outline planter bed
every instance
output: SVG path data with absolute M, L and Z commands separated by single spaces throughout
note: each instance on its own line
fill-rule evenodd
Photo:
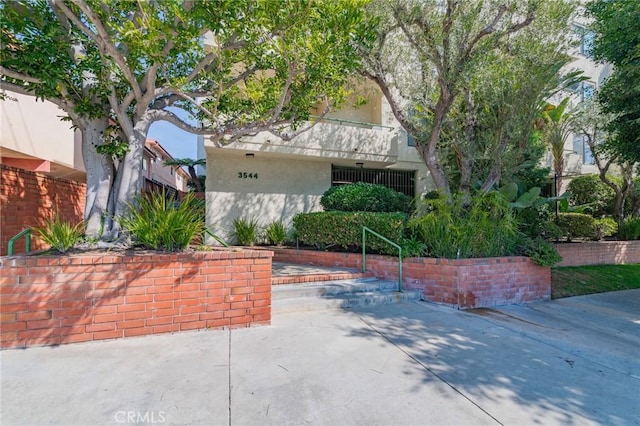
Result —
M 58 256 L 17 256 L 0 258 L 1 320 L 1 348 L 12 348 L 118 338 L 198 329 L 240 327 L 271 323 L 271 286 L 272 252 L 265 250 L 214 250 L 201 252 L 167 253 L 151 252 L 93 253 Z
M 550 268 L 537 266 L 528 257 L 498 257 L 490 258 L 452 260 L 428 258 L 409 258 L 403 260 L 403 285 L 407 288 L 422 290 L 423 300 L 444 304 L 462 309 L 497 306 L 530 302 L 550 299 L 551 290 L 550 279 Z M 362 254 L 273 248 L 274 261 L 336 267 L 362 268 Z M 367 255 L 367 272 L 381 279 L 390 280 L 398 280 L 398 265 L 397 258 L 391 256 Z

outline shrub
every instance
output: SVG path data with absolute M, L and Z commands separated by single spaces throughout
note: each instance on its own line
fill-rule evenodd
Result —
M 627 218 L 619 225 L 617 235 L 618 239 L 623 240 L 636 240 L 640 239 L 640 218 Z
M 260 229 L 259 222 L 254 218 L 244 218 L 240 217 L 233 220 L 233 225 L 232 238 L 237 245 L 246 246 L 254 246 L 260 238 Z
M 593 238 L 596 240 L 600 240 L 606 237 L 616 234 L 618 229 L 618 225 L 616 221 L 611 218 L 604 218 L 600 219 L 594 219 L 594 233 Z
M 434 257 L 455 258 L 492 257 L 514 254 L 517 249 L 517 223 L 509 207 L 506 199 L 499 193 L 494 190 L 481 195 L 473 197 L 469 206 L 459 197 L 455 197 L 453 202 L 447 202 L 446 198 L 442 197 L 435 200 L 425 200 L 430 212 L 410 220 L 409 229 L 427 246 L 427 254 Z
M 36 231 L 39 235 L 41 239 L 53 249 L 60 253 L 66 253 L 69 249 L 74 247 L 83 238 L 83 230 L 84 224 L 81 222 L 75 225 L 62 221 L 56 211 L 53 219 L 47 219 L 43 228 L 36 228 Z
M 562 258 L 554 245 L 540 238 L 536 238 L 534 239 L 527 239 L 522 250 L 523 254 L 531 258 L 533 262 L 540 266 L 549 267 L 554 265 L 562 260 Z
M 332 246 L 338 246 L 345 249 L 362 247 L 362 227 L 366 226 L 396 243 L 401 241 L 407 216 L 402 213 L 343 212 L 335 211 L 297 214 L 292 221 L 299 240 L 306 244 L 324 248 Z M 367 236 L 367 247 L 380 253 L 387 254 L 395 254 L 396 249 L 378 238 Z
M 369 212 L 402 212 L 409 213 L 411 209 L 412 201 L 410 197 L 381 185 L 358 182 L 356 183 L 332 187 L 327 190 L 323 195 L 320 202 L 325 211 L 337 211 L 354 212 L 358 211 Z
M 271 223 L 266 227 L 264 232 L 265 238 L 268 244 L 273 245 L 279 246 L 283 244 L 287 239 L 287 230 L 284 224 L 280 221 L 276 221 Z
M 131 233 L 137 243 L 145 247 L 158 250 L 177 251 L 185 248 L 196 238 L 200 238 L 204 230 L 204 213 L 202 201 L 195 198 L 194 193 L 188 193 L 182 201 L 178 202 L 167 198 L 163 192 L 156 192 L 135 198 L 139 207 L 129 204 L 127 216 L 116 218 L 122 227 Z
M 558 217 L 558 225 L 562 231 L 564 236 L 570 241 L 574 238 L 592 238 L 595 234 L 595 221 L 593 217 L 589 215 L 580 213 L 560 213 Z
M 410 238 L 403 238 L 400 243 L 400 245 L 402 248 L 402 254 L 404 258 L 411 257 L 420 257 L 424 255 L 427 250 L 427 246 L 421 241 L 415 237 Z
M 575 177 L 568 185 L 567 190 L 571 195 L 568 203 L 572 206 L 584 206 L 584 212 L 597 217 L 613 213 L 615 193 L 611 188 L 601 181 L 598 175 L 586 175 Z

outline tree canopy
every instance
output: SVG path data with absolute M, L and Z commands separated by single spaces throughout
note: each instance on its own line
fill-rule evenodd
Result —
M 83 144 L 106 145 L 100 152 L 120 155 L 114 177 L 108 179 L 108 201 L 104 201 L 103 214 L 109 219 L 125 213 L 141 187 L 141 162 L 147 131 L 154 121 L 165 120 L 188 132 L 210 135 L 213 142 L 223 146 L 247 135 L 267 130 L 287 140 L 313 125 L 309 112 L 316 107 L 324 114 L 344 100 L 349 75 L 360 65 L 355 46 L 367 45 L 371 37 L 361 9 L 367 0 L 241 0 L 219 1 L 167 0 L 159 2 L 130 2 L 114 0 L 22 0 L 1 5 L 3 51 L 1 59 L 1 88 L 44 98 L 62 106 L 83 132 Z M 115 130 L 97 136 L 94 128 L 83 123 L 84 117 L 105 116 Z M 198 126 L 174 113 L 174 108 L 181 108 L 203 125 Z M 109 220 L 105 233 L 118 234 L 117 222 Z M 97 166 L 85 157 L 86 170 L 95 170 Z
M 544 100 L 562 84 L 560 70 L 570 59 L 565 53 L 569 40 L 569 19 L 574 7 L 567 1 L 548 2 L 536 0 L 520 1 L 439 1 L 381 0 L 370 4 L 372 14 L 379 17 L 378 35 L 375 46 L 365 53 L 365 75 L 377 83 L 389 102 L 396 118 L 414 140 L 418 151 L 430 172 L 437 189 L 446 194 L 457 191 L 468 194 L 478 181 L 481 190 L 488 190 L 505 178 L 512 178 L 518 165 L 536 165 L 542 152 L 532 136 L 533 123 L 539 113 Z
M 597 97 L 603 111 L 615 115 L 607 127 L 609 136 L 605 144 L 612 154 L 632 162 L 640 162 L 640 8 L 637 2 L 622 0 L 597 0 L 588 4 L 587 11 L 594 20 L 591 27 L 595 33 L 594 50 L 594 58 L 614 64 L 614 72 L 601 87 Z

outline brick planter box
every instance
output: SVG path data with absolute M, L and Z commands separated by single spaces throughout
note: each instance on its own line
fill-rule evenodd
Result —
M 2 348 L 11 348 L 68 343 L 209 328 L 244 327 L 260 324 L 269 324 L 271 319 L 271 274 L 272 252 L 262 250 L 216 251 L 172 254 L 155 252 L 111 254 L 91 254 L 60 256 L 21 256 L 0 258 L 1 321 L 0 338 Z
M 634 241 L 610 241 L 567 243 L 563 243 L 555 245 L 563 259 L 557 266 L 576 266 L 606 264 L 635 264 L 640 263 L 640 240 Z
M 452 260 L 428 258 L 409 258 L 403 260 L 403 284 L 406 288 L 421 289 L 424 300 L 448 305 L 462 309 L 517 304 L 550 299 L 551 290 L 550 279 L 550 268 L 537 266 L 528 257 L 501 257 L 495 258 Z M 339 253 L 275 248 L 273 261 L 341 267 L 362 268 L 362 255 L 353 253 Z M 382 279 L 398 280 L 398 259 L 390 256 L 367 255 L 367 271 Z

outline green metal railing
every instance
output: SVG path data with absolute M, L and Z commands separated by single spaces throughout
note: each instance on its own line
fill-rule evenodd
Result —
M 380 234 L 374 231 L 369 228 L 363 226 L 362 239 L 362 272 L 365 273 L 366 271 L 366 236 L 367 232 L 368 232 L 381 239 L 394 247 L 398 249 L 398 291 L 401 292 L 403 291 L 402 283 L 403 281 L 402 248 L 397 244 L 388 239 Z
M 14 254 L 14 245 L 16 241 L 20 238 L 24 236 L 25 238 L 25 251 L 30 253 L 31 249 L 31 228 L 26 228 L 8 241 L 8 248 L 7 252 L 10 257 Z

